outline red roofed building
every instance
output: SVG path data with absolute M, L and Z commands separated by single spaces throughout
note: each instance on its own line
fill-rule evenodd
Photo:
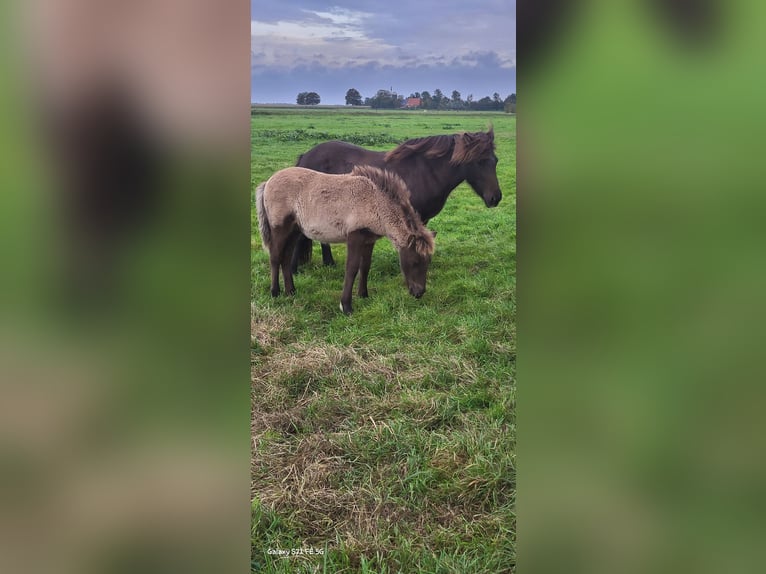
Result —
M 420 107 L 421 103 L 421 98 L 417 98 L 411 97 L 409 99 L 408 97 L 404 106 L 406 108 L 416 108 Z

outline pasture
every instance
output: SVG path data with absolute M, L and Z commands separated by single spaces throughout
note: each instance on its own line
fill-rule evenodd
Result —
M 264 572 L 512 572 L 515 567 L 515 539 L 516 209 L 516 116 L 500 113 L 278 109 L 254 109 L 251 129 L 251 235 L 252 513 L 252 570 Z M 337 267 L 323 267 L 318 243 L 311 262 L 295 278 L 296 296 L 270 297 L 268 255 L 262 250 L 254 204 L 254 188 L 277 170 L 294 165 L 298 156 L 324 140 L 340 139 L 378 150 L 389 150 L 408 138 L 486 129 L 489 123 L 494 124 L 502 202 L 490 210 L 465 182 L 459 186 L 428 227 L 438 233 L 425 296 L 418 300 L 408 295 L 393 246 L 384 237 L 376 244 L 369 276 L 370 299 L 354 298 L 354 315 L 346 316 L 337 309 L 344 277 L 345 245 L 333 245 Z

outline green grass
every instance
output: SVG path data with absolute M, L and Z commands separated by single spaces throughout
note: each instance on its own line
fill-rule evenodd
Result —
M 338 267 L 322 268 L 318 244 L 312 261 L 296 279 L 296 296 L 271 299 L 267 255 L 262 251 L 254 209 L 252 213 L 252 374 L 253 378 L 252 569 L 264 572 L 462 572 L 513 572 L 515 563 L 515 392 L 516 333 L 515 284 L 515 117 L 505 114 L 258 109 L 252 118 L 252 190 L 275 171 L 293 165 L 298 155 L 328 138 L 339 138 L 383 150 L 411 137 L 485 129 L 492 122 L 496 133 L 499 181 L 505 198 L 497 209 L 490 209 L 463 183 L 428 227 L 439 232 L 425 296 L 418 301 L 407 294 L 395 251 L 385 237 L 376 244 L 369 280 L 370 299 L 354 298 L 354 314 L 348 318 L 338 310 L 346 246 L 332 246 Z M 268 551 L 315 548 L 316 553 L 278 557 Z

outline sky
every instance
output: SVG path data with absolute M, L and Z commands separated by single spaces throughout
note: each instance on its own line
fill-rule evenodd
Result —
M 471 93 L 475 100 L 498 93 L 503 98 L 516 91 L 516 0 L 424 0 L 413 2 L 385 2 L 366 0 L 337 0 L 328 3 L 305 0 L 251 0 L 251 101 L 259 103 L 295 103 L 298 92 L 314 91 L 320 95 L 322 104 L 344 104 L 346 91 L 355 87 L 363 97 L 373 96 L 379 89 L 391 89 L 405 96 L 415 92 L 440 90 L 449 97 L 457 89 L 464 100 Z

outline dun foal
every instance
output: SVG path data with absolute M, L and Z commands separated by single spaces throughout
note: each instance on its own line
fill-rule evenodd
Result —
M 357 166 L 349 174 L 331 175 L 299 167 L 287 168 L 276 173 L 256 190 L 257 213 L 263 246 L 269 252 L 271 271 L 271 294 L 276 297 L 280 294 L 279 271 L 281 266 L 286 294 L 295 294 L 291 264 L 292 253 L 298 239 L 302 235 L 325 244 L 346 242 L 348 249 L 345 279 L 340 305 L 342 311 L 349 315 L 352 311 L 352 291 L 357 272 L 360 276 L 358 291 L 360 297 L 368 297 L 367 281 L 374 244 L 382 236 L 388 237 L 399 253 L 400 266 L 411 294 L 419 299 L 425 292 L 427 270 L 434 248 L 433 234 L 425 227 L 409 202 L 409 192 L 403 180 L 396 174 L 369 166 Z

